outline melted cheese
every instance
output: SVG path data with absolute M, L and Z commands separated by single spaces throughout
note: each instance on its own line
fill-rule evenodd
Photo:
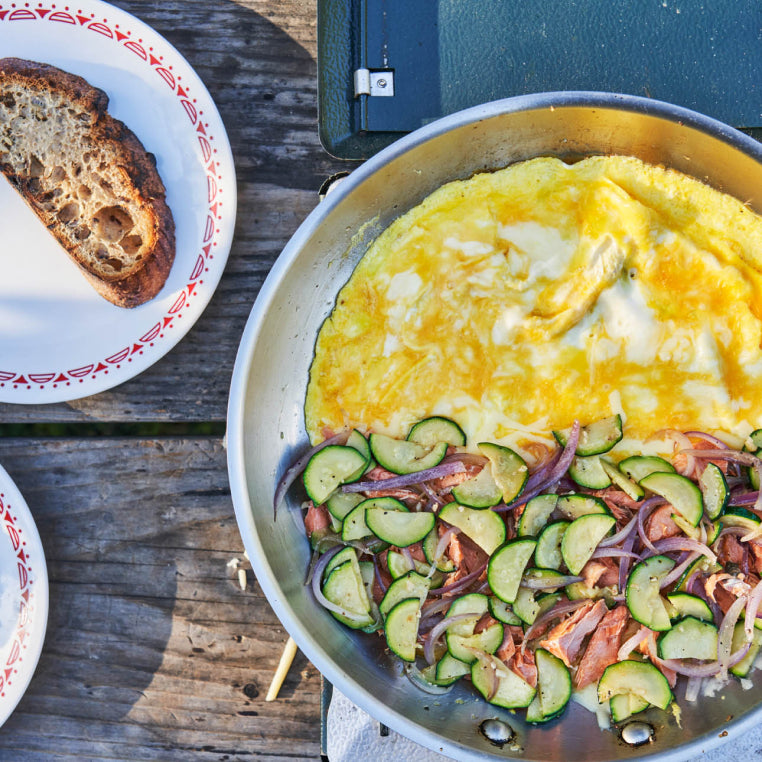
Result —
M 514 444 L 527 439 L 547 439 L 550 430 L 620 412 L 626 416 L 628 436 L 642 440 L 658 429 L 671 428 L 728 431 L 742 437 L 762 422 L 762 220 L 736 200 L 684 175 L 625 157 L 593 157 L 570 166 L 554 158 L 537 159 L 443 186 L 418 206 L 397 220 L 373 243 L 340 294 L 336 307 L 320 331 L 306 399 L 306 421 L 312 440 L 348 425 L 402 436 L 413 422 L 433 413 L 457 419 L 473 442 L 485 439 Z

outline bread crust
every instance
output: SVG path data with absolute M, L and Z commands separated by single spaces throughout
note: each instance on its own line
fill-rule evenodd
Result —
M 135 307 L 153 298 L 162 288 L 170 272 L 175 254 L 175 230 L 172 214 L 166 202 L 164 186 L 157 170 L 155 159 L 126 125 L 108 114 L 108 95 L 82 78 L 47 64 L 6 57 L 0 63 L 0 169 L 48 228 L 99 294 L 120 307 Z M 35 141 L 35 119 L 38 133 L 45 136 Z M 66 176 L 57 183 L 56 172 Z M 37 161 L 43 149 L 45 162 Z M 17 101 L 22 97 L 26 99 L 21 107 Z

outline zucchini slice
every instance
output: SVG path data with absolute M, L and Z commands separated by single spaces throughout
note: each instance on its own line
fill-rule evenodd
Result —
M 358 540 L 374 535 L 372 529 L 367 525 L 366 518 L 368 508 L 379 508 L 389 511 L 408 512 L 407 507 L 400 501 L 393 497 L 379 497 L 365 499 L 359 503 L 344 517 L 341 534 L 343 542 Z
M 437 570 L 444 573 L 449 573 L 456 570 L 456 565 L 451 559 L 444 554 L 437 560 L 436 553 L 440 538 L 436 527 L 423 539 L 422 547 L 425 557 L 429 564 L 436 565 Z
M 649 706 L 649 702 L 631 693 L 623 693 L 612 696 L 609 702 L 612 720 L 616 723 L 620 723 L 631 716 L 644 710 Z
M 442 521 L 459 529 L 478 545 L 490 556 L 505 540 L 505 524 L 500 515 L 490 510 L 480 510 L 463 506 L 456 502 L 451 502 L 441 508 L 438 516 Z
M 602 459 L 597 455 L 590 456 L 575 456 L 569 468 L 569 474 L 574 481 L 580 486 L 592 489 L 603 489 L 611 486 L 611 479 L 604 469 Z
M 331 570 L 322 586 L 322 592 L 330 602 L 340 607 L 344 613 L 330 611 L 331 615 L 344 624 L 353 629 L 361 629 L 374 624 L 370 603 L 356 557 L 340 564 Z
M 753 667 L 762 645 L 762 631 L 755 626 L 753 632 L 752 640 L 749 651 L 743 659 L 730 668 L 731 673 L 740 678 L 746 677 Z M 731 654 L 740 649 L 746 642 L 746 635 L 743 621 L 739 621 L 735 626 L 731 646 Z
M 504 632 L 503 623 L 495 622 L 478 633 L 469 635 L 460 635 L 451 628 L 446 632 L 445 639 L 449 653 L 455 658 L 467 664 L 473 663 L 476 659 L 475 651 L 480 651 L 486 653 L 494 653 L 503 642 Z
M 530 705 L 536 693 L 536 689 L 495 658 L 480 657 L 471 665 L 471 681 L 476 688 L 489 703 L 509 709 L 526 707 Z M 494 695 L 490 696 L 494 680 L 497 680 L 497 687 Z
M 561 545 L 561 553 L 564 561 L 571 574 L 578 575 L 594 552 L 598 544 L 616 525 L 616 519 L 609 514 L 596 513 L 584 515 L 572 521 L 563 534 Z
M 397 579 L 412 571 L 424 576 L 428 576 L 431 570 L 431 566 L 414 558 L 412 569 L 408 558 L 401 553 L 390 550 L 387 555 L 387 565 L 392 579 Z M 435 571 L 431 578 L 431 587 L 435 587 L 440 586 L 443 580 L 443 575 L 439 572 Z
M 616 465 L 602 458 L 601 463 L 603 470 L 609 477 L 614 485 L 627 494 L 632 500 L 639 500 L 643 498 L 644 494 L 644 489 L 620 470 Z
M 627 582 L 625 596 L 627 605 L 634 619 L 654 631 L 665 631 L 670 629 L 672 625 L 668 611 L 660 592 L 660 581 L 674 567 L 675 562 L 667 556 L 657 555 L 640 562 L 632 569 Z
M 369 506 L 365 512 L 366 524 L 378 538 L 397 547 L 407 547 L 423 540 L 434 527 L 436 520 L 435 514 L 427 511 L 415 512 L 403 511 L 381 507 Z
M 466 675 L 470 674 L 471 670 L 470 665 L 452 656 L 448 650 L 436 664 L 435 676 L 437 684 L 442 685 L 449 685 Z
M 409 474 L 436 466 L 444 458 L 448 446 L 446 442 L 442 442 L 429 446 L 422 445 L 415 442 L 404 440 L 399 440 L 382 434 L 372 433 L 369 439 L 369 443 L 372 454 L 378 464 L 389 471 L 398 474 Z
M 387 613 L 384 630 L 388 646 L 395 654 L 405 661 L 410 662 L 415 661 L 416 648 L 421 607 L 421 601 L 417 598 L 408 598 L 399 602 Z
M 379 609 L 382 616 L 386 618 L 389 612 L 401 601 L 410 598 L 417 598 L 423 604 L 428 594 L 430 583 L 429 579 L 413 571 L 404 576 L 397 579 L 391 583 L 379 605 Z
M 571 522 L 562 520 L 553 522 L 549 524 L 542 530 L 537 539 L 537 545 L 535 551 L 535 562 L 537 566 L 542 568 L 560 570 L 563 563 L 563 558 L 561 552 L 561 544 L 564 533 Z
M 466 436 L 461 427 L 451 419 L 439 416 L 433 416 L 420 421 L 412 426 L 407 436 L 407 440 L 426 446 L 431 447 L 443 442 L 452 446 L 464 446 L 466 442 Z
M 700 620 L 709 622 L 713 622 L 713 614 L 708 604 L 701 597 L 683 592 L 675 592 L 666 596 L 669 603 L 668 609 L 670 613 L 670 617 L 674 621 L 688 617 L 693 617 Z
M 343 521 L 351 510 L 365 499 L 357 493 L 347 493 L 339 491 L 335 491 L 327 500 L 325 504 L 332 517 L 341 522 Z
M 751 532 L 757 530 L 762 522 L 756 514 L 749 510 L 742 507 L 733 507 L 728 509 L 718 517 L 718 521 L 725 527 L 741 527 Z
M 580 428 L 579 441 L 576 450 L 576 455 L 585 457 L 599 454 L 610 451 L 623 437 L 622 422 L 620 414 L 616 414 L 589 424 Z M 553 431 L 553 435 L 562 447 L 566 446 L 571 428 L 557 431 Z
M 489 604 L 489 600 L 487 596 L 481 593 L 471 593 L 459 597 L 452 602 L 447 612 L 448 617 L 466 614 L 473 614 L 473 619 L 470 618 L 451 626 L 447 631 L 460 635 L 467 636 L 473 634 L 474 628 L 477 622 L 488 610 Z
M 714 463 L 708 462 L 699 479 L 699 485 L 703 498 L 705 512 L 711 520 L 717 519 L 726 508 L 729 498 L 729 488 L 722 470 Z
M 718 651 L 718 631 L 713 622 L 704 621 L 691 616 L 688 616 L 676 623 L 671 629 L 660 636 L 658 643 L 658 650 L 660 658 L 667 659 L 683 659 L 688 658 L 708 661 L 717 659 Z
M 486 464 L 484 468 L 475 476 L 466 480 L 452 489 L 452 496 L 462 505 L 475 508 L 486 508 L 499 504 L 502 498 L 502 493 L 494 479 L 490 465 Z
M 572 493 L 559 497 L 556 506 L 559 512 L 565 517 L 571 520 L 574 520 L 584 515 L 595 514 L 602 514 L 611 515 L 610 511 L 603 500 L 597 497 L 585 494 Z
M 640 486 L 662 497 L 670 503 L 683 518 L 693 526 L 698 526 L 704 510 L 702 494 L 698 486 L 688 478 L 677 473 L 656 472 L 640 480 Z
M 526 718 L 529 723 L 540 723 L 548 721 L 558 716 L 567 705 L 571 697 L 572 687 L 570 672 L 562 660 L 541 647 L 535 651 L 535 657 L 538 674 L 538 684 L 536 696 L 528 707 Z
M 634 455 L 626 458 L 618 463 L 618 468 L 627 476 L 635 482 L 640 482 L 640 480 L 653 473 L 662 472 L 675 473 L 675 469 L 673 465 L 664 459 L 658 456 L 654 456 Z
M 320 450 L 311 457 L 303 473 L 303 480 L 306 492 L 310 499 L 317 505 L 323 504 L 334 491 L 342 484 L 357 480 L 362 474 L 366 464 L 366 458 L 354 448 L 340 445 L 329 445 Z
M 524 571 L 535 549 L 536 540 L 526 537 L 516 539 L 506 544 L 493 554 L 489 560 L 487 577 L 489 585 L 495 595 L 506 603 L 513 603 L 518 593 Z
M 518 522 L 517 531 L 518 536 L 538 536 L 546 525 L 550 516 L 555 509 L 558 501 L 558 496 L 554 494 L 543 494 L 530 499 L 526 504 Z
M 610 700 L 613 696 L 621 694 L 632 694 L 661 709 L 666 709 L 674 698 L 666 678 L 652 663 L 628 660 L 615 663 L 606 668 L 598 684 L 598 700 L 600 704 Z
M 489 611 L 492 617 L 505 624 L 514 625 L 521 625 L 522 621 L 512 609 L 510 605 L 501 600 L 495 596 L 489 596 Z
M 553 606 L 560 598 L 561 593 L 551 592 L 551 593 L 533 590 L 521 586 L 512 605 L 514 613 L 527 625 L 533 624 L 535 620 Z
M 353 429 L 347 439 L 346 446 L 352 447 L 358 451 L 366 460 L 366 464 L 358 478 L 369 470 L 375 465 L 373 461 L 369 444 L 365 436 L 358 429 Z
M 521 493 L 527 480 L 529 469 L 523 458 L 510 448 L 489 442 L 483 442 L 478 444 L 479 451 L 490 460 L 492 477 L 500 490 L 504 503 L 510 503 Z

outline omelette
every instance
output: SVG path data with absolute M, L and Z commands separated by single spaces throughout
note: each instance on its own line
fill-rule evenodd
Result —
M 471 442 L 494 441 L 515 446 L 522 441 L 547 438 L 551 431 L 621 413 L 629 437 L 641 443 L 656 431 L 670 429 L 726 432 L 743 437 L 762 424 L 762 218 L 736 199 L 679 172 L 623 156 L 594 156 L 570 165 L 556 158 L 538 158 L 444 185 L 389 226 L 366 251 L 318 334 L 306 398 L 306 426 L 313 443 L 346 426 L 404 437 L 412 423 L 434 414 L 456 419 Z

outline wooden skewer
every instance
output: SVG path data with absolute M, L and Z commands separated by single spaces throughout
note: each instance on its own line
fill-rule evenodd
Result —
M 294 640 L 289 636 L 283 651 L 277 668 L 270 685 L 265 701 L 272 701 L 276 699 L 297 652 L 297 646 Z

